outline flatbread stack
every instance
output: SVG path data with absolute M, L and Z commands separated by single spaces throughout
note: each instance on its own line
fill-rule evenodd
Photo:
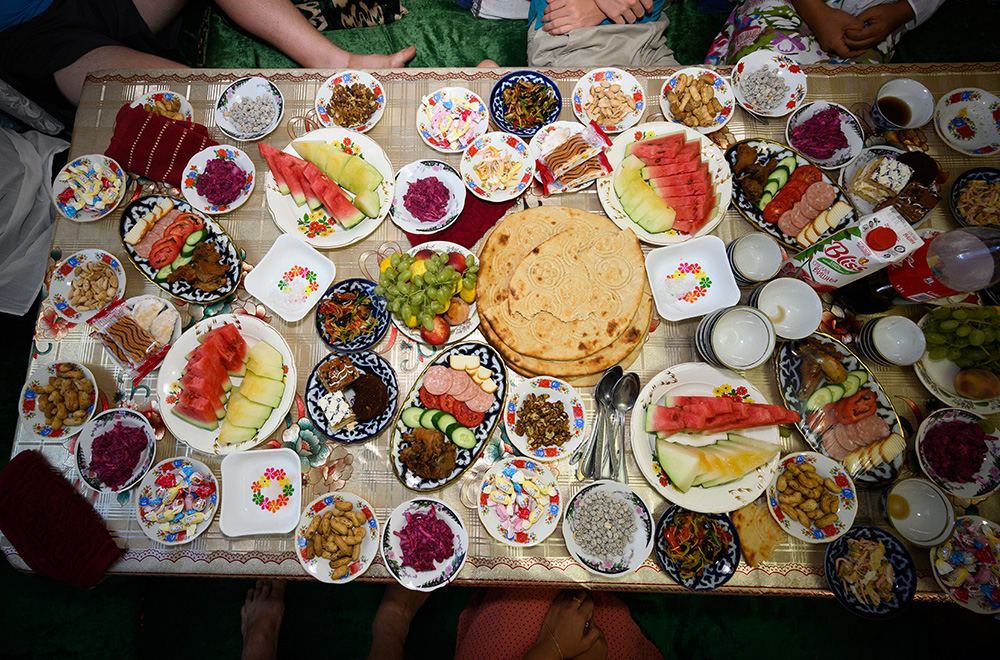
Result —
M 627 368 L 637 357 L 650 327 L 653 305 L 651 291 L 644 267 L 644 258 L 637 237 L 630 231 L 621 229 L 605 217 L 571 208 L 542 206 L 513 214 L 502 220 L 482 244 L 476 301 L 483 334 L 513 370 L 527 377 L 546 375 L 563 378 L 575 385 L 592 386 L 604 371 L 617 363 Z
M 779 545 L 784 542 L 787 537 L 783 530 L 773 518 L 764 503 L 759 499 L 731 513 L 731 518 L 736 526 L 739 534 L 742 554 L 748 565 L 755 566 L 760 562 L 770 559 Z

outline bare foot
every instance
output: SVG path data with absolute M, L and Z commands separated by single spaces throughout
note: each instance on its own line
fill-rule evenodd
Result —
M 402 659 L 405 642 L 412 619 L 428 597 L 430 593 L 409 590 L 398 584 L 392 584 L 387 587 L 372 624 L 372 646 L 368 658 L 372 660 L 389 660 Z
M 284 611 L 284 594 L 286 583 L 282 580 L 257 580 L 255 587 L 250 589 L 241 612 L 241 630 L 244 641 L 242 660 L 273 660 L 277 655 L 277 644 L 281 621 Z
M 489 59 L 485 59 L 475 66 L 478 68 L 495 68 L 500 66 L 493 60 Z
M 416 50 L 414 45 L 389 55 L 373 54 L 349 54 L 348 59 L 347 66 L 358 68 L 402 68 L 415 56 Z

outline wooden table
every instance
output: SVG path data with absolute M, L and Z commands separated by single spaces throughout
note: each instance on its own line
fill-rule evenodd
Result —
M 135 497 L 97 496 L 78 479 L 72 458 L 73 441 L 44 440 L 19 425 L 12 453 L 34 448 L 44 454 L 96 507 L 125 555 L 110 568 L 115 573 L 306 577 L 294 555 L 292 535 L 228 538 L 219 530 L 219 514 L 206 532 L 191 544 L 168 548 L 146 538 L 135 519 Z M 477 485 L 468 474 L 435 495 L 463 514 L 470 537 L 469 559 L 456 582 L 467 585 L 582 584 L 594 589 L 680 591 L 650 556 L 636 573 L 617 579 L 596 578 L 570 558 L 559 530 L 535 548 L 513 549 L 493 541 L 463 498 L 463 489 Z M 220 70 L 190 71 L 112 71 L 88 78 L 76 120 L 71 156 L 105 151 L 117 110 L 143 93 L 164 88 L 181 93 L 191 102 L 196 118 L 222 143 L 230 142 L 215 125 L 211 108 L 224 87 L 247 72 Z M 443 157 L 422 142 L 413 127 L 421 96 L 442 86 L 467 86 L 485 99 L 504 70 L 409 69 L 375 72 L 385 86 L 388 103 L 382 120 L 367 134 L 384 148 L 395 169 L 420 158 Z M 381 524 L 396 505 L 419 494 L 402 486 L 388 465 L 388 432 L 362 445 L 329 444 L 330 454 L 307 471 L 303 503 L 331 490 L 348 490 L 369 500 Z M 809 68 L 809 99 L 831 100 L 847 106 L 872 99 L 882 82 L 902 75 L 922 80 L 936 96 L 963 85 L 1000 89 L 999 64 Z M 51 308 L 42 306 L 31 370 L 39 361 L 74 360 L 90 366 L 110 404 L 144 407 L 155 381 L 150 376 L 134 388 L 82 328 L 53 325 Z M 722 592 L 809 595 L 829 595 L 821 564 L 825 548 L 790 539 L 771 560 L 753 569 L 744 563 Z M 182 309 L 186 323 L 220 311 L 254 314 L 268 321 L 290 342 L 298 368 L 298 390 L 301 395 L 310 370 L 328 352 L 313 329 L 312 315 L 293 325 L 284 322 L 242 290 L 223 309 L 187 306 Z M 633 370 L 640 374 L 642 384 L 669 365 L 698 360 L 691 338 L 698 319 L 677 323 L 663 322 L 652 332 Z M 267 211 L 263 185 L 258 185 L 245 205 L 220 220 L 253 264 L 262 258 L 280 232 Z M 280 149 L 288 143 L 287 119 L 311 108 L 318 86 L 331 72 L 303 70 L 254 71 L 274 82 L 284 94 L 286 111 L 281 126 L 263 141 Z M 123 258 L 118 236 L 119 210 L 100 222 L 84 225 L 60 219 L 54 239 L 53 254 L 67 256 L 82 247 L 102 247 Z M 391 331 L 376 348 L 396 368 L 401 392 L 406 393 L 434 352 Z M 387 219 L 370 237 L 352 246 L 324 252 L 337 266 L 337 279 L 364 275 L 358 257 L 388 241 L 409 247 L 399 229 Z M 924 406 L 929 397 L 910 369 L 870 367 L 891 396 L 908 398 Z M 737 139 L 753 136 L 784 141 L 784 119 L 754 124 L 741 110 L 729 126 Z M 932 154 L 955 178 L 961 171 L 984 163 L 946 148 L 929 125 L 925 130 Z M 917 599 L 947 600 L 930 574 L 928 551 L 910 546 L 918 571 Z M 197 453 L 168 434 L 157 446 L 156 460 L 190 454 L 207 463 L 218 475 L 221 457 Z M 647 90 L 647 119 L 658 112 L 659 90 L 672 69 L 632 71 Z M 628 467 L 632 484 L 659 516 L 669 504 L 642 478 L 629 450 Z M 545 71 L 558 82 L 564 100 L 561 119 L 574 120 L 570 102 L 573 87 L 585 70 Z M 857 522 L 886 527 L 876 507 L 879 491 L 860 489 Z M 780 401 L 772 362 L 745 375 L 773 401 Z M 732 209 L 714 233 L 727 242 L 755 230 Z M 601 213 L 595 187 L 547 201 Z M 127 296 L 158 292 L 133 267 L 128 265 Z M 567 499 L 580 488 L 566 460 L 555 465 L 559 483 Z M 945 229 L 954 226 L 945 202 L 933 211 L 926 226 Z M 391 580 L 379 556 L 361 580 Z M 787 451 L 809 449 L 797 431 L 781 441 Z M 23 560 L 4 538 L 2 552 L 16 568 L 27 570 Z M 260 177 L 267 168 L 253 145 L 236 143 L 254 159 Z M 978 506 L 986 517 L 998 520 L 997 496 Z M 499 430 L 478 464 L 480 468 L 498 452 Z M 297 426 L 271 437 L 270 445 L 295 438 Z M 588 417 L 593 418 L 592 388 L 583 389 Z M 913 414 L 894 397 L 899 413 L 913 423 Z M 447 155 L 442 158 L 457 167 L 459 155 Z

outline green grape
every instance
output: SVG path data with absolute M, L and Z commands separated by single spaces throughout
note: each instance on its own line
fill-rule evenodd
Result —
M 400 314 L 403 319 L 406 320 L 413 316 L 413 308 L 408 302 L 403 304 L 400 310 Z
M 440 269 L 440 264 L 434 259 L 427 259 L 424 264 L 426 269 L 428 273 L 437 273 Z
M 963 369 L 971 367 L 975 365 L 975 363 L 967 358 L 960 358 L 954 361 L 954 363 L 958 368 Z
M 958 348 L 950 348 L 948 350 L 947 359 L 953 361 L 957 360 L 961 358 L 962 354 L 961 350 Z
M 984 334 L 983 345 L 992 344 L 996 340 L 996 336 L 993 330 L 987 328 L 983 330 Z
M 940 325 L 941 330 L 949 332 L 953 331 L 959 327 L 959 320 L 950 319 L 949 320 L 943 321 Z
M 951 313 L 949 308 L 943 307 L 938 307 L 931 312 L 931 316 L 932 318 L 940 321 L 949 318 Z
M 969 314 L 966 310 L 962 309 L 954 309 L 951 314 L 953 319 L 961 321 L 969 319 Z
M 470 254 L 465 257 L 465 263 L 467 268 L 472 268 L 475 264 L 475 260 L 474 256 Z
M 453 266 L 448 265 L 443 268 L 442 272 L 449 281 L 456 272 Z
M 432 324 L 435 315 L 429 307 L 425 307 L 418 315 L 418 320 L 421 324 L 425 324 L 429 320 Z
M 413 277 L 413 282 L 415 286 L 419 289 L 423 288 L 425 284 L 423 275 L 418 274 Z
M 392 313 L 398 316 L 402 306 L 402 301 L 398 298 L 390 301 L 389 307 Z
M 417 291 L 410 297 L 409 301 L 411 304 L 419 308 L 423 306 L 427 298 L 424 291 Z
M 476 282 L 475 278 L 468 276 L 463 277 L 462 285 L 464 289 L 470 290 L 476 287 Z
M 989 356 L 985 351 L 980 348 L 973 347 L 969 347 L 962 350 L 962 357 L 975 363 L 985 361 Z
M 985 337 L 985 332 L 979 329 L 975 329 L 970 332 L 968 336 L 969 342 L 972 346 L 980 346 L 984 343 Z
M 377 285 L 376 285 L 373 290 L 376 295 L 384 296 L 385 292 L 385 287 L 383 287 L 381 283 Z
M 956 329 L 955 334 L 960 337 L 965 337 L 969 336 L 972 331 L 971 326 L 967 325 L 961 325 Z
M 942 345 L 947 343 L 947 338 L 943 334 L 936 332 L 930 332 L 925 335 L 926 342 L 929 344 L 938 345 Z
M 431 286 L 435 286 L 440 283 L 440 278 L 437 272 L 428 272 L 423 275 L 425 285 L 429 287 Z
M 412 282 L 404 282 L 399 285 L 400 295 L 405 296 L 409 296 L 414 292 L 415 288 Z
M 428 331 L 434 331 L 434 316 L 430 316 L 422 319 L 421 320 L 424 329 Z
M 955 337 L 952 343 L 955 347 L 959 347 L 960 348 L 965 347 L 970 345 L 968 337 Z
M 948 348 L 942 346 L 938 346 L 931 350 L 928 354 L 929 359 L 937 361 L 942 360 L 947 358 L 949 352 Z
M 466 269 L 466 272 L 474 274 L 478 273 L 480 269 L 478 264 L 477 264 Z
M 409 269 L 401 270 L 398 279 L 399 282 L 404 283 L 410 282 L 413 274 Z
M 438 287 L 435 291 L 435 297 L 436 301 L 443 304 L 450 299 L 451 295 L 450 290 L 445 287 Z M 436 313 L 442 313 L 441 311 Z

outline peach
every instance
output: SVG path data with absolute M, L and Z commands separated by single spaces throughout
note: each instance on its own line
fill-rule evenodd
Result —
M 984 369 L 972 368 L 960 370 L 955 379 L 954 386 L 957 394 L 965 398 L 977 401 L 991 399 L 1000 394 L 1000 379 L 992 372 Z

